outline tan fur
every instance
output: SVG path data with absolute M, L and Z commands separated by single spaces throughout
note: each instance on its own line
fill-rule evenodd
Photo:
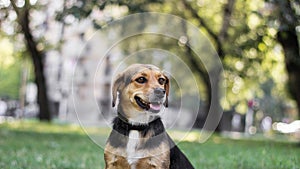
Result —
M 113 108 L 116 104 L 119 92 L 119 100 L 118 111 L 122 111 L 122 115 L 131 122 L 143 123 L 147 123 L 151 121 L 153 117 L 139 106 L 137 104 L 134 100 L 134 97 L 137 96 L 148 102 L 151 94 L 155 88 L 161 88 L 165 89 L 165 98 L 164 105 L 167 106 L 168 104 L 169 86 L 169 80 L 167 76 L 158 68 L 152 65 L 133 64 L 115 78 L 112 89 L 112 93 L 113 97 L 112 104 Z M 169 158 L 170 152 L 169 153 L 170 148 L 167 140 L 163 140 L 158 146 L 150 149 L 137 149 L 135 153 L 139 158 L 131 167 L 128 161 L 126 151 L 126 147 L 120 148 L 116 148 L 112 146 L 108 143 L 105 148 L 105 152 L 104 156 L 106 165 L 106 169 L 167 169 L 170 164 Z M 153 131 L 149 131 L 146 135 L 140 138 L 138 145 L 143 145 L 150 139 L 154 136 Z M 136 79 L 140 77 L 147 77 L 147 83 L 143 84 L 137 83 Z M 167 82 L 163 85 L 158 82 L 158 78 L 164 78 Z M 125 137 L 124 140 L 129 141 Z
M 170 163 L 169 158 L 169 146 L 166 142 L 162 142 L 159 146 L 149 150 L 146 150 L 142 149 L 136 152 L 140 157 L 140 159 L 135 163 L 136 169 L 167 169 Z M 128 169 L 126 168 L 131 169 L 131 168 L 127 160 L 126 150 L 124 149 L 117 149 L 108 144 L 107 144 L 105 149 L 105 153 L 104 156 L 106 165 L 106 169 Z M 148 139 L 149 138 L 142 138 L 141 141 L 142 142 Z
M 169 79 L 160 69 L 155 66 L 151 65 L 133 64 L 124 71 L 118 75 L 114 81 L 112 89 L 112 93 L 113 97 L 112 106 L 114 107 L 116 103 L 117 97 L 117 93 L 121 94 L 120 100 L 123 100 L 119 103 L 120 109 L 124 112 L 120 112 L 128 119 L 132 118 L 136 119 L 140 119 L 139 116 L 144 116 L 141 118 L 147 118 L 144 110 L 139 107 L 133 100 L 135 95 L 140 96 L 144 101 L 149 101 L 148 97 L 153 91 L 153 89 L 161 87 L 165 89 L 166 95 L 164 104 L 167 108 L 168 104 L 169 86 Z M 146 84 L 140 84 L 134 81 L 139 77 L 147 77 L 148 81 Z M 161 77 L 165 78 L 167 82 L 165 85 L 160 85 L 157 80 Z M 152 117 L 147 117 L 150 118 Z
M 170 164 L 169 158 L 169 146 L 164 144 L 163 144 L 158 147 L 150 151 L 144 153 L 150 154 L 148 155 L 150 156 L 143 158 L 142 158 L 137 162 L 136 167 L 138 169 L 168 169 Z
M 107 144 L 105 148 L 105 152 L 104 157 L 106 165 L 106 169 L 131 169 L 130 165 L 128 163 L 126 158 L 126 154 L 124 149 L 117 149 L 113 147 L 109 144 Z

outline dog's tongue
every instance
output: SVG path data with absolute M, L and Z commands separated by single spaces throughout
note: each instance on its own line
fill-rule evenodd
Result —
M 152 109 L 158 111 L 160 110 L 161 106 L 162 105 L 156 104 L 150 104 L 150 109 Z

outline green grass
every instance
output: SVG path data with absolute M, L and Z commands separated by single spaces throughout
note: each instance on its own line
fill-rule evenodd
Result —
M 24 122 L 16 122 L 0 124 L 0 168 L 3 169 L 9 168 L 14 169 L 28 168 L 33 169 L 46 168 L 69 169 L 86 168 L 84 169 L 104 168 L 103 153 L 103 149 L 92 141 L 79 126 L 57 124 L 41 123 L 33 121 L 30 122 L 26 121 Z M 246 169 L 288 169 L 299 168 L 300 164 L 300 148 L 292 143 L 282 142 L 243 140 L 233 140 L 221 137 L 218 135 L 213 135 L 208 141 L 202 144 L 195 142 L 182 142 L 178 145 L 188 157 L 197 169 L 201 168 L 214 169 L 233 169 L 237 168 Z M 104 134 L 99 140 L 105 141 L 108 133 L 110 129 L 97 129 Z M 91 131 L 96 129 L 94 128 Z

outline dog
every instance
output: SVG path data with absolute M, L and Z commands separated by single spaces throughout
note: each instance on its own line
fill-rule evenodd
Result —
M 104 152 L 105 166 L 106 169 L 193 169 L 192 165 L 184 154 L 180 150 L 166 132 L 160 117 L 159 113 L 164 107 L 168 107 L 168 100 L 170 84 L 168 77 L 156 66 L 148 64 L 133 64 L 116 76 L 112 88 L 112 107 L 115 107 L 117 100 L 119 103 L 117 109 L 118 115 L 113 121 L 113 129 L 107 141 Z

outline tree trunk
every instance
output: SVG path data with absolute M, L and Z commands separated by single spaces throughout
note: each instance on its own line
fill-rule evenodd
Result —
M 204 124 L 202 120 L 209 121 L 208 124 L 212 124 L 205 127 L 209 130 L 214 130 L 214 123 L 215 119 L 209 117 L 209 112 L 214 114 L 215 118 L 223 115 L 219 114 L 222 109 L 220 103 L 220 91 L 219 87 L 221 80 L 221 70 L 217 70 L 217 68 L 214 70 L 209 70 L 212 72 L 204 72 L 196 65 L 197 61 L 193 59 L 193 56 L 191 55 L 191 51 L 187 51 L 190 55 L 191 65 L 204 80 L 208 95 L 208 101 L 206 109 L 206 113 L 204 116 L 198 115 L 195 125 L 195 127 L 203 127 Z M 198 20 L 200 26 L 203 27 L 214 42 L 217 54 L 221 60 L 225 58 L 224 44 L 226 43 L 226 39 L 228 35 L 228 29 L 230 26 L 230 22 L 232 14 L 234 10 L 235 0 L 228 0 L 226 4 L 224 4 L 223 9 L 223 19 L 222 26 L 219 33 L 215 33 L 204 20 L 201 16 L 198 15 L 198 11 L 193 8 L 189 2 L 183 0 L 181 1 L 184 6 L 191 14 L 194 18 Z M 221 131 L 221 127 L 219 122 L 219 124 L 215 130 L 217 132 Z M 211 105 L 215 105 L 212 108 Z
M 288 86 L 291 96 L 296 101 L 298 110 L 298 118 L 300 118 L 300 64 L 299 43 L 296 28 L 298 21 L 297 15 L 291 4 L 293 2 L 287 1 L 277 0 L 273 2 L 276 5 L 279 12 L 278 18 L 280 22 L 280 26 L 277 34 L 277 38 L 278 42 L 282 45 L 284 53 L 285 59 L 285 64 L 288 75 Z
M 295 100 L 297 104 L 298 110 L 298 118 L 300 118 L 300 67 L 299 45 L 295 28 L 291 28 L 291 30 L 282 30 L 278 32 L 277 37 L 278 40 L 281 44 L 282 45 L 285 57 L 285 62 L 286 68 L 288 75 L 288 85 L 291 95 Z
M 39 107 L 39 119 L 43 121 L 50 121 L 51 119 L 51 115 L 48 104 L 47 88 L 46 86 L 44 74 L 43 58 L 43 53 L 37 50 L 37 44 L 34 39 L 31 33 L 31 31 L 29 25 L 30 22 L 29 17 L 29 8 L 25 6 L 21 14 L 20 12 L 16 12 L 19 13 L 18 17 L 18 21 L 22 29 L 26 42 L 27 48 L 30 53 L 32 61 L 33 61 L 35 77 L 35 81 L 37 86 L 38 94 L 37 99 Z
M 203 128 L 206 120 L 208 116 L 208 112 L 209 112 L 212 99 L 212 91 L 209 74 L 208 73 L 207 71 L 202 69 L 198 63 L 201 62 L 197 59 L 195 58 L 198 56 L 194 56 L 194 55 L 190 47 L 187 44 L 186 49 L 186 53 L 189 66 L 196 72 L 200 79 L 201 78 L 203 80 L 206 91 L 207 97 L 204 104 L 205 104 L 204 107 L 200 107 L 201 103 L 199 103 L 199 110 L 198 115 L 193 127 L 196 128 Z

